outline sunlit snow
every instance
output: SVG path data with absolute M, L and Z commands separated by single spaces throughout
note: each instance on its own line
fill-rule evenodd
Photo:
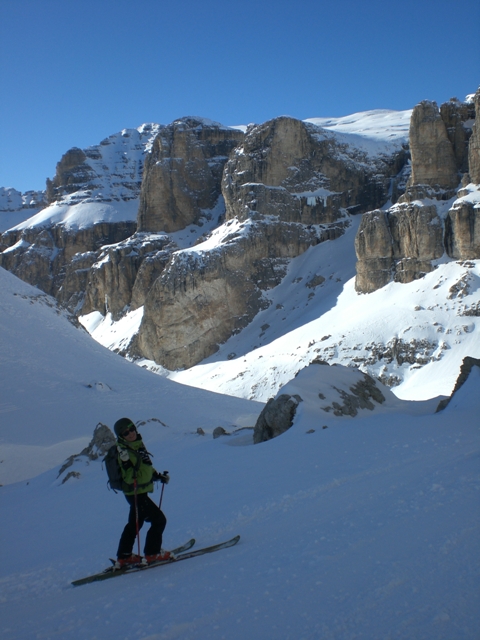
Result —
M 437 402 L 405 402 L 383 387 L 385 402 L 352 417 L 338 417 L 320 407 L 348 384 L 350 369 L 312 364 L 281 390 L 302 396 L 293 427 L 277 439 L 252 446 L 252 428 L 263 405 L 184 386 L 150 373 L 105 349 L 57 312 L 53 301 L 0 268 L 0 368 L 2 379 L 0 442 L 1 503 L 0 628 L 1 640 L 118 638 L 243 640 L 247 638 L 350 640 L 355 637 L 373 639 L 474 640 L 480 625 L 478 601 L 480 516 L 478 462 L 480 453 L 478 367 L 442 413 L 434 413 Z M 78 474 L 64 483 L 58 472 L 66 456 L 81 452 L 98 421 L 110 425 L 125 414 L 137 422 L 157 468 L 171 472 L 162 505 L 168 520 L 164 543 L 167 549 L 195 536 L 198 548 L 240 534 L 240 543 L 232 549 L 100 583 L 74 588 L 70 582 L 108 566 L 129 510 L 124 498 L 108 490 L 101 460 L 76 462 L 72 468 Z M 214 427 L 222 425 L 229 435 L 213 440 Z

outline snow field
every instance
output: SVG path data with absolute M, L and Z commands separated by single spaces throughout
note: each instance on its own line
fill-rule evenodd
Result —
M 101 569 L 113 553 L 128 510 L 122 497 L 108 492 L 99 461 L 82 469 L 82 477 L 60 485 L 53 472 L 2 489 L 5 518 L 2 530 L 2 548 L 11 550 L 2 565 L 2 638 L 58 637 L 71 638 L 299 638 L 474 638 L 478 627 L 478 531 L 480 523 L 478 461 L 479 447 L 478 426 L 472 418 L 479 408 L 473 393 L 480 379 L 477 372 L 453 405 L 439 415 L 368 414 L 356 419 L 319 418 L 306 407 L 290 431 L 270 442 L 254 446 L 234 446 L 235 436 L 213 439 L 191 433 L 181 434 L 150 424 L 141 429 L 147 443 L 173 478 L 165 491 L 163 507 L 168 519 L 164 545 L 173 546 L 193 535 L 205 546 L 240 532 L 242 539 L 235 548 L 181 563 L 78 588 L 68 587 L 68 581 Z M 34 519 L 35 536 L 29 529 Z

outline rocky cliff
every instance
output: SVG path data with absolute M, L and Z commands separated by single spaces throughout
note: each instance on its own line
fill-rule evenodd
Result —
M 349 212 L 364 211 L 385 202 L 391 181 L 402 169 L 406 161 L 406 152 L 401 147 L 388 155 L 369 156 L 347 141 L 317 126 L 290 118 L 281 117 L 261 125 L 250 127 L 225 164 L 220 187 L 225 201 L 225 224 L 219 227 L 212 238 L 193 248 L 173 255 L 168 267 L 156 281 L 146 297 L 143 320 L 132 353 L 146 357 L 170 369 L 189 368 L 213 353 L 234 333 L 243 329 L 268 302 L 263 293 L 279 284 L 285 275 L 289 260 L 322 241 L 337 239 L 348 225 Z M 181 192 L 197 194 L 180 180 L 176 169 L 169 183 L 161 177 L 162 199 L 154 209 L 162 217 L 154 219 L 153 226 L 176 229 L 181 216 L 165 202 L 177 201 L 178 183 L 182 185 Z M 163 159 L 158 171 L 161 176 L 176 158 Z M 163 143 L 164 129 L 159 137 L 161 149 L 174 148 Z M 209 193 L 218 193 L 209 185 Z M 148 167 L 154 165 L 152 154 Z
M 221 241 L 210 251 L 208 240 L 192 249 L 175 252 L 167 267 L 153 285 L 146 298 L 143 319 L 132 354 L 146 357 L 170 369 L 188 368 L 214 353 L 220 344 L 247 326 L 258 312 L 269 304 L 263 293 L 281 282 L 286 273 L 289 261 L 313 245 L 342 233 L 345 220 L 325 231 L 298 224 L 267 220 L 227 221 L 213 236 Z
M 480 101 L 478 92 L 474 101 L 464 103 L 454 100 L 439 107 L 424 101 L 413 110 L 410 127 L 410 148 L 396 131 L 351 130 L 356 119 L 299 121 L 285 116 L 246 128 L 245 133 L 202 118 L 185 117 L 166 126 L 146 125 L 134 130 L 125 130 L 88 149 L 71 149 L 59 160 L 54 178 L 48 181 L 46 195 L 49 205 L 32 218 L 10 229 L 1 236 L 0 265 L 52 295 L 80 317 L 96 311 L 116 322 L 129 311 L 143 308 L 143 317 L 132 342 L 121 350 L 133 358 L 147 358 L 171 370 L 189 368 L 216 352 L 218 346 L 248 326 L 259 312 L 271 304 L 270 292 L 285 280 L 291 260 L 323 242 L 339 239 L 352 224 L 354 214 L 363 214 L 356 240 L 358 292 L 372 292 L 392 280 L 407 283 L 427 273 L 444 254 L 456 260 L 479 257 L 478 208 L 469 193 L 480 166 L 478 130 L 473 125 Z M 389 112 L 360 114 L 364 121 L 388 120 Z M 312 294 L 326 279 L 313 268 Z M 463 178 L 463 190 L 457 190 Z
M 476 184 L 480 184 L 480 121 L 477 117 L 476 120 L 472 127 L 472 135 L 469 144 L 469 153 L 468 155 L 469 171 L 471 182 Z M 475 111 L 477 115 L 480 113 L 480 88 L 474 96 Z
M 414 108 L 410 126 L 411 174 L 405 193 L 395 205 L 384 211 L 376 210 L 364 214 L 355 245 L 358 260 L 356 282 L 357 292 L 368 293 L 380 288 L 392 280 L 406 283 L 421 277 L 435 268 L 435 262 L 445 254 L 453 259 L 474 259 L 480 256 L 479 231 L 479 211 L 468 199 L 468 189 L 459 190 L 461 180 L 465 187 L 472 179 L 469 173 L 471 164 L 477 182 L 476 168 L 479 161 L 478 134 L 472 125 L 479 113 L 479 90 L 474 101 L 462 103 L 454 99 L 438 108 L 437 103 L 424 101 Z
M 143 172 L 144 157 L 160 129 L 160 125 L 144 125 L 136 129 L 126 129 L 105 139 L 99 144 L 83 150 L 74 148 L 65 153 L 57 165 L 55 177 L 47 182 L 44 205 L 38 213 L 3 233 L 0 242 L 0 265 L 24 280 L 55 296 L 71 310 L 80 313 L 88 284 L 90 271 L 100 254 L 103 246 L 122 242 L 136 231 L 136 216 Z
M 86 288 L 89 275 L 89 270 L 96 260 L 96 255 L 103 246 L 119 242 L 133 234 L 136 228 L 136 223 L 132 221 L 114 223 L 102 222 L 85 229 L 71 229 L 62 224 L 38 228 L 28 228 L 8 232 L 4 235 L 11 246 L 0 253 L 0 266 L 10 271 L 23 280 L 38 287 L 43 291 L 57 298 L 71 310 L 79 311 L 78 302 Z
M 257 213 L 263 216 L 273 215 L 284 221 L 306 224 L 329 224 L 343 217 L 345 213 L 359 213 L 376 207 L 386 202 L 392 179 L 399 174 L 407 159 L 405 150 L 401 148 L 387 155 L 369 154 L 348 140 L 313 124 L 286 117 L 280 117 L 248 130 L 243 143 L 235 151 L 225 167 L 222 189 L 226 204 L 226 218 L 243 220 Z
M 175 121 L 163 129 L 156 137 L 146 161 L 138 213 L 138 231 L 163 231 L 169 233 L 183 229 L 191 224 L 199 224 L 214 209 L 221 194 L 221 179 L 224 166 L 231 152 L 243 139 L 243 132 L 205 119 L 187 117 Z

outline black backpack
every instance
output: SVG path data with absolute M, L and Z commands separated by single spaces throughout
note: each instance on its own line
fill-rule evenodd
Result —
M 117 444 L 113 444 L 108 450 L 107 453 L 103 459 L 108 476 L 107 487 L 115 492 L 120 491 L 131 491 L 134 485 L 130 485 L 124 482 L 118 458 L 118 453 Z M 129 448 L 128 449 L 136 455 L 137 461 L 134 467 L 135 473 L 139 469 L 141 462 L 141 458 L 136 452 Z
M 108 477 L 107 486 L 116 492 L 123 490 L 123 481 L 118 456 L 117 445 L 115 444 L 110 447 L 103 459 L 106 469 Z

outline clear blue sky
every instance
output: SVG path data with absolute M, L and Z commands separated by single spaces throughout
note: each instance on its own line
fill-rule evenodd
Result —
M 57 161 L 72 145 L 84 148 L 124 128 L 134 128 L 147 121 L 165 124 L 185 115 L 200 115 L 231 125 L 263 122 L 281 114 L 301 118 L 341 115 L 378 108 L 406 110 L 425 98 L 440 103 L 454 96 L 462 99 L 480 86 L 480 0 L 406 0 L 402 3 L 385 0 L 88 0 L 0 0 L 0 186 L 12 186 L 21 191 L 44 188 L 46 177 L 53 177 Z

